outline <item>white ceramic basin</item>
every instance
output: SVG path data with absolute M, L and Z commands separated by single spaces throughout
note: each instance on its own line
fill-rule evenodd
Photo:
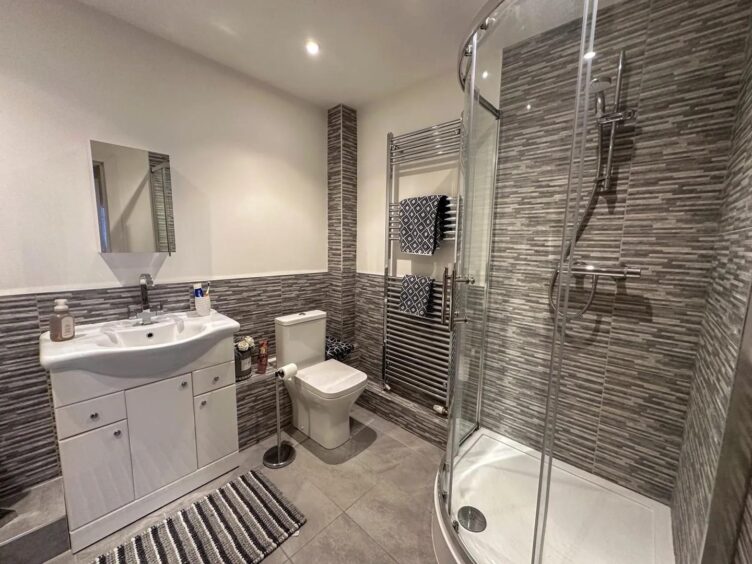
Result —
M 198 316 L 195 312 L 166 314 L 155 317 L 152 324 L 142 325 L 140 320 L 126 320 L 76 326 L 76 335 L 74 339 L 62 342 L 51 342 L 48 331 L 40 336 L 40 363 L 48 370 L 57 372 L 79 370 L 115 375 L 141 374 L 168 371 L 174 367 L 184 366 L 224 339 L 239 330 L 239 323 L 213 310 L 209 316 Z

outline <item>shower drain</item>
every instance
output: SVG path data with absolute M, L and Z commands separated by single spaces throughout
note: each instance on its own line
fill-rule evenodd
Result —
M 486 519 L 482 512 L 476 508 L 471 506 L 462 506 L 458 512 L 458 520 L 461 526 L 471 532 L 481 532 L 485 529 L 487 524 Z

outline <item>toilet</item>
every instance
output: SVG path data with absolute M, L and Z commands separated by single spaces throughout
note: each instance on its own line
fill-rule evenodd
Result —
M 314 310 L 275 318 L 276 353 L 277 367 L 293 363 L 298 367 L 297 375 L 285 377 L 284 382 L 292 401 L 294 426 L 325 448 L 333 449 L 345 443 L 350 437 L 350 409 L 366 386 L 366 374 L 336 360 L 325 360 L 326 311 Z

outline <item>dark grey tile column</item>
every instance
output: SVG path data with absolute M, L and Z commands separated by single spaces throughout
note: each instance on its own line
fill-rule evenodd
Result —
M 328 199 L 328 264 L 329 290 L 327 298 L 328 326 L 327 331 L 331 336 L 352 342 L 355 336 L 355 313 L 357 202 L 357 129 L 356 110 L 341 104 L 328 110 L 327 157 Z

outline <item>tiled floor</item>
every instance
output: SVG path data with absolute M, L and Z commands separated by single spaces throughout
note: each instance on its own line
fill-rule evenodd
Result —
M 289 562 L 296 563 L 361 564 L 380 563 L 435 563 L 431 539 L 431 510 L 433 481 L 442 454 L 440 450 L 414 435 L 356 405 L 353 411 L 353 437 L 348 443 L 332 451 L 326 450 L 296 431 L 284 437 L 296 445 L 297 456 L 292 464 L 280 470 L 265 469 L 261 464 L 263 452 L 277 440 L 272 437 L 242 452 L 243 461 L 237 472 L 222 477 L 181 499 L 74 555 L 66 553 L 53 560 L 55 564 L 88 562 L 165 517 L 225 483 L 235 474 L 259 467 L 307 517 L 307 522 L 297 535 L 290 538 L 263 562 L 270 564 Z

